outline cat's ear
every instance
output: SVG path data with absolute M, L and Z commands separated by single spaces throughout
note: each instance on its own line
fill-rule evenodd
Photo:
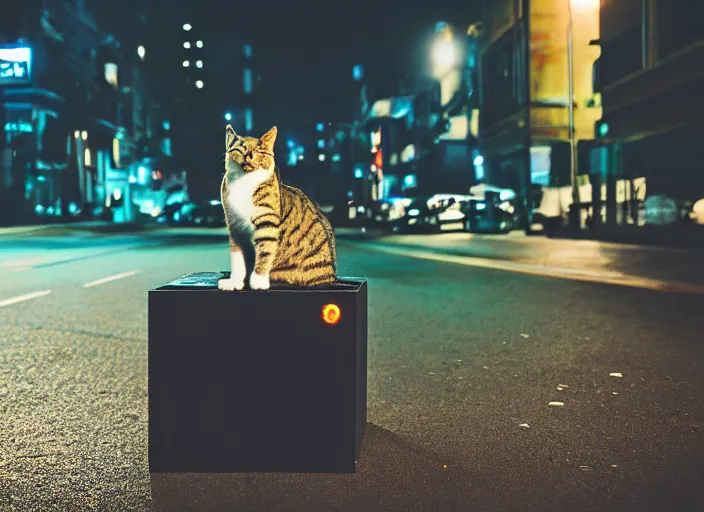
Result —
M 270 151 L 273 151 L 274 146 L 278 131 L 276 126 L 274 126 L 259 139 L 259 145 Z
M 232 126 L 229 123 L 226 127 L 226 135 L 225 146 L 226 152 L 230 151 L 233 145 L 238 138 L 238 136 Z

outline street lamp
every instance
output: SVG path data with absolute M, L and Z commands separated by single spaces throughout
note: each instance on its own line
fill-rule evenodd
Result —
M 204 85 L 203 81 L 201 80 L 197 80 L 195 83 L 195 84 L 198 89 L 202 89 Z
M 577 156 L 577 147 L 575 137 L 574 102 L 574 48 L 573 25 L 573 10 L 586 9 L 599 9 L 599 0 L 566 0 L 568 15 L 567 37 L 568 67 L 568 121 L 570 152 L 570 162 L 572 197 L 572 208 L 570 218 L 571 227 L 575 229 L 581 229 L 581 209 L 577 170 L 578 159 Z
M 138 55 L 141 60 L 144 60 L 146 52 L 145 48 L 143 45 L 139 45 L 137 51 Z
M 457 63 L 459 58 L 457 44 L 453 36 L 452 31 L 448 25 L 442 24 L 438 31 L 432 47 L 432 61 L 434 65 L 433 74 L 437 78 L 442 78 L 445 73 L 454 67 Z
M 186 31 L 190 31 L 192 28 L 193 27 L 189 24 L 187 23 L 183 25 L 183 30 Z
M 447 40 L 443 38 L 443 39 L 436 41 L 433 50 L 433 60 L 438 66 L 448 67 L 452 66 L 456 61 L 456 49 L 452 40 Z

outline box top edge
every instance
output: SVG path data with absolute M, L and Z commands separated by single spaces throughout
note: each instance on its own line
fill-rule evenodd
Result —
M 211 291 L 219 291 L 217 287 L 217 281 L 227 276 L 227 273 L 209 272 L 196 273 L 186 274 L 168 283 L 156 287 L 149 290 L 149 292 L 166 291 L 183 291 L 188 290 Z M 366 285 L 367 278 L 363 277 L 339 277 L 335 283 L 307 288 L 298 287 L 282 284 L 272 283 L 272 288 L 265 291 L 270 293 L 289 292 L 315 292 L 319 293 L 326 292 L 356 292 Z M 239 293 L 262 293 L 261 291 L 248 289 L 246 288 Z

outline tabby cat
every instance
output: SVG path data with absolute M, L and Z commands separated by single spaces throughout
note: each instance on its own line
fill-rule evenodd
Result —
M 273 149 L 278 130 L 275 126 L 260 138 L 238 136 L 229 124 L 226 129 L 225 175 L 221 187 L 221 197 L 229 232 L 231 277 L 227 279 L 220 279 L 218 289 L 230 291 L 243 289 L 248 271 L 244 251 L 254 249 L 254 267 L 249 278 L 249 287 L 254 290 L 267 290 L 273 281 L 304 287 L 330 283 L 336 280 L 336 248 L 333 230 L 328 220 L 303 192 L 280 182 L 275 164 Z

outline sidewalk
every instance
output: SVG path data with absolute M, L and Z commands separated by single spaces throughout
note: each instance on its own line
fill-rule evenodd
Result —
M 649 246 L 655 246 L 663 248 L 675 248 L 704 250 L 704 226 L 695 225 L 673 226 L 661 226 L 647 225 L 645 226 L 625 226 L 609 227 L 603 226 L 592 229 L 585 229 L 577 233 L 573 233 L 566 229 L 561 229 L 554 234 L 556 239 L 590 240 L 626 244 Z
M 569 277 L 612 282 L 637 279 L 643 282 L 648 280 L 648 287 L 661 289 L 671 285 L 681 288 L 694 287 L 698 289 L 704 286 L 704 256 L 701 251 L 635 245 L 587 240 L 562 239 L 528 236 L 518 232 L 507 235 L 482 235 L 463 233 L 448 233 L 429 235 L 389 235 L 368 232 L 355 234 L 351 231 L 345 230 L 338 233 L 339 243 L 396 253 L 402 255 L 461 263 L 467 265 L 559 277 Z

